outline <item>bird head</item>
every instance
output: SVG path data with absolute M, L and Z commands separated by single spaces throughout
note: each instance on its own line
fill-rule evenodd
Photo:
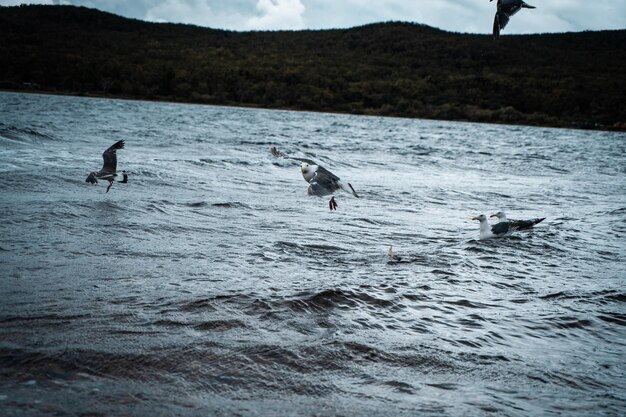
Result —
M 506 215 L 501 211 L 498 212 L 494 214 L 490 215 L 490 218 L 496 217 L 497 218 L 500 220 L 502 220 L 506 219 Z
M 482 222 L 482 221 L 486 221 L 487 219 L 485 215 L 483 214 L 480 215 L 472 218 L 472 220 L 476 220 Z
M 315 176 L 318 166 L 307 162 L 302 162 L 301 165 L 301 171 L 304 178 L 307 182 L 310 182 Z

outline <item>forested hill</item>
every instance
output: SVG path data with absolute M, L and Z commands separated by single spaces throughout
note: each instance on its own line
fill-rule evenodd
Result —
M 421 25 L 391 22 L 337 30 L 260 32 L 237 32 L 209 29 L 186 25 L 149 23 L 125 18 L 91 9 L 68 6 L 0 7 L 0 88 L 196 102 L 398 116 L 556 126 L 626 129 L 626 30 L 539 35 L 513 36 L 504 33 L 499 41 L 492 40 L 491 36 L 450 33 Z

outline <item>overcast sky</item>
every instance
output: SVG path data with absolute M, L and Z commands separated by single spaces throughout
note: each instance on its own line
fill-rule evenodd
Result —
M 46 4 L 66 4 L 86 6 L 137 19 L 160 22 L 188 23 L 208 27 L 242 31 L 257 30 L 345 28 L 375 22 L 394 20 L 422 23 L 449 31 L 479 33 L 491 33 L 496 4 L 487 0 L 32 0 L 28 1 L 12 0 L 0 0 L 0 5 L 5 6 L 31 3 Z M 536 6 L 535 10 L 523 9 L 512 19 L 503 33 L 533 33 L 615 29 L 626 29 L 626 0 L 527 0 L 529 4 Z

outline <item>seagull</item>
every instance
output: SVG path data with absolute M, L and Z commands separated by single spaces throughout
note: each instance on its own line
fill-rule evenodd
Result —
M 500 222 L 490 227 L 487 218 L 484 214 L 478 216 L 471 219 L 480 221 L 480 235 L 479 239 L 482 240 L 501 237 L 508 236 L 518 229 L 509 221 Z
M 510 18 L 522 8 L 534 9 L 535 7 L 528 4 L 521 0 L 497 0 L 497 9 L 494 20 L 493 29 L 493 39 L 499 39 L 500 35 L 500 30 L 504 29 L 508 22 Z
M 308 195 L 321 196 L 331 195 L 340 190 L 351 192 L 356 198 L 360 198 L 350 183 L 344 183 L 335 175 L 320 165 L 309 159 L 291 157 L 278 150 L 276 147 L 272 147 L 271 152 L 274 157 L 285 158 L 295 160 L 301 162 L 301 171 L 304 178 L 309 184 L 308 191 Z M 331 211 L 336 210 L 337 206 L 334 196 L 332 196 L 329 202 L 329 207 Z
M 398 262 L 401 261 L 402 258 L 401 257 L 397 255 L 397 253 L 393 251 L 393 246 L 390 246 L 388 252 L 388 256 L 390 259 L 390 261 L 394 261 Z
M 531 228 L 535 225 L 546 219 L 544 218 L 538 218 L 527 220 L 508 220 L 505 213 L 500 211 L 491 215 L 490 218 L 495 217 L 501 222 L 510 222 L 518 230 L 522 230 Z
M 98 183 L 97 179 L 104 179 L 110 182 L 106 191 L 108 193 L 117 175 L 116 172 L 117 162 L 116 151 L 119 149 L 123 149 L 125 144 L 124 140 L 120 140 L 103 152 L 103 166 L 101 170 L 97 172 L 91 172 L 85 181 L 92 184 L 96 184 Z M 127 175 L 124 170 L 124 182 L 128 182 Z

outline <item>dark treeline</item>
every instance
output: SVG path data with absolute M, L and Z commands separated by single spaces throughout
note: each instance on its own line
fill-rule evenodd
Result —
M 496 42 L 487 35 L 454 34 L 421 25 L 391 22 L 337 30 L 264 32 L 234 32 L 183 25 L 150 23 L 121 17 L 91 9 L 67 6 L 0 7 L 0 88 L 208 103 L 443 119 L 591 128 L 626 129 L 626 30 L 521 36 L 506 35 Z

